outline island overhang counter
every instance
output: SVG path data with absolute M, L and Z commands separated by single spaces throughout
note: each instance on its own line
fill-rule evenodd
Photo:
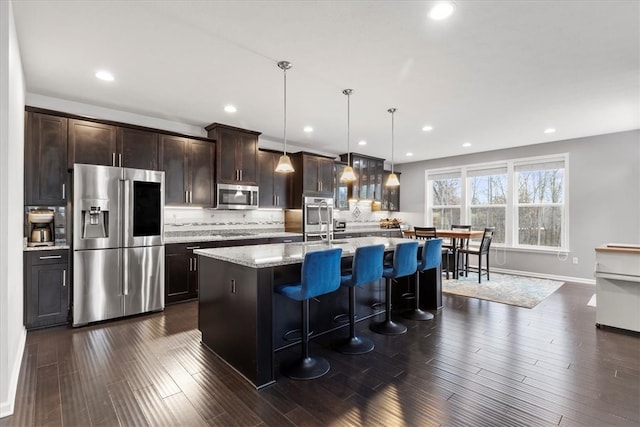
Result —
M 202 343 L 215 353 L 258 388 L 271 384 L 276 380 L 275 368 L 275 352 L 301 342 L 294 332 L 300 326 L 300 305 L 274 292 L 274 286 L 299 281 L 302 263 L 306 253 L 336 247 L 342 248 L 343 268 L 350 268 L 352 257 L 359 246 L 385 244 L 385 251 L 392 252 L 397 244 L 408 241 L 402 238 L 363 237 L 326 242 L 284 243 L 277 244 L 194 250 L 199 257 L 199 307 L 198 327 L 202 334 Z M 314 299 L 310 309 L 310 322 L 314 337 L 347 327 L 348 295 L 344 288 L 334 292 Z M 359 288 L 357 311 L 359 322 L 384 312 L 384 286 L 383 281 Z M 437 298 L 425 307 L 439 309 L 441 305 L 441 298 Z M 430 278 L 425 281 L 436 283 L 439 295 L 440 288 L 439 270 L 434 275 L 435 281 Z

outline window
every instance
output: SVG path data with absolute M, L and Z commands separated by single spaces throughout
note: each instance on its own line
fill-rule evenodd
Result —
M 516 214 L 517 218 L 517 244 L 527 246 L 562 247 L 562 241 L 564 202 L 564 161 L 548 162 L 517 164 L 515 168 L 517 188 Z
M 482 230 L 486 227 L 495 227 L 494 243 L 505 243 L 507 198 L 508 190 L 507 167 L 506 166 L 494 168 L 471 170 L 467 171 L 467 180 L 469 191 L 469 203 L 470 223 L 473 229 Z
M 452 224 L 460 224 L 461 212 L 462 189 L 460 172 L 454 172 L 452 173 L 439 173 L 429 177 L 431 184 L 432 206 L 431 211 L 432 223 L 436 228 L 445 229 L 449 229 Z
M 452 224 L 471 224 L 473 229 L 481 230 L 487 227 L 495 227 L 494 244 L 512 247 L 558 250 L 568 250 L 568 228 L 566 211 L 568 154 L 513 160 L 486 164 L 461 166 L 453 169 L 426 171 L 426 223 L 441 229 L 449 229 Z

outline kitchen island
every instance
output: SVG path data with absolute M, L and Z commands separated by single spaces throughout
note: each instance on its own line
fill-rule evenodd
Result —
M 275 352 L 297 344 L 300 340 L 295 331 L 300 325 L 300 304 L 274 293 L 274 286 L 299 281 L 302 262 L 306 253 L 333 247 L 342 247 L 343 268 L 349 268 L 356 248 L 367 245 L 384 244 L 386 251 L 392 252 L 397 244 L 407 240 L 400 238 L 363 237 L 326 242 L 286 243 L 228 248 L 202 249 L 193 252 L 199 256 L 199 280 L 200 286 L 198 327 L 202 334 L 202 342 L 259 389 L 275 381 Z M 348 291 L 342 288 L 334 292 L 313 299 L 310 309 L 310 321 L 313 337 L 344 328 L 347 335 Z M 358 288 L 357 304 L 358 322 L 384 312 L 384 284 L 382 280 L 376 283 Z M 439 270 L 434 270 L 433 274 L 421 282 L 421 286 L 430 287 L 435 281 L 438 292 L 440 288 Z

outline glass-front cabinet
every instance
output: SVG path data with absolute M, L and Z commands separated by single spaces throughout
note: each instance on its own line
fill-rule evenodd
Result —
M 334 162 L 334 203 L 335 209 L 342 210 L 348 210 L 348 193 L 349 187 L 346 182 L 341 182 L 340 179 L 344 170 L 347 165 L 346 162 Z
M 351 163 L 357 178 L 355 182 L 349 186 L 348 193 L 348 197 L 362 200 L 366 199 L 373 200 L 377 202 L 382 202 L 383 198 L 382 189 L 383 183 L 384 159 L 377 158 L 354 153 L 350 156 Z M 344 153 L 341 157 L 342 162 L 348 162 L 348 156 Z

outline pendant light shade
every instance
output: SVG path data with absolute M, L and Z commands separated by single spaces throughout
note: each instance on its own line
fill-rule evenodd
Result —
M 289 157 L 286 150 L 287 139 L 287 135 L 286 131 L 287 125 L 286 121 L 287 113 L 286 75 L 287 70 L 291 68 L 291 63 L 287 61 L 281 61 L 276 65 L 283 70 L 284 78 L 284 127 L 283 125 L 284 133 L 284 148 L 283 155 L 281 156 L 275 169 L 275 172 L 283 173 L 287 173 L 294 172 L 294 169 L 292 165 Z
M 398 110 L 395 108 L 391 108 L 387 110 L 391 115 L 392 119 L 391 142 L 391 172 L 386 183 L 386 186 L 391 187 L 396 187 L 400 185 L 400 183 L 397 176 L 394 172 L 394 113 Z
M 348 164 L 343 171 L 340 178 L 340 182 L 352 182 L 356 180 L 356 176 L 353 169 L 351 165 L 350 156 L 350 97 L 353 92 L 353 89 L 345 89 L 342 93 L 347 96 L 347 134 L 347 162 Z

